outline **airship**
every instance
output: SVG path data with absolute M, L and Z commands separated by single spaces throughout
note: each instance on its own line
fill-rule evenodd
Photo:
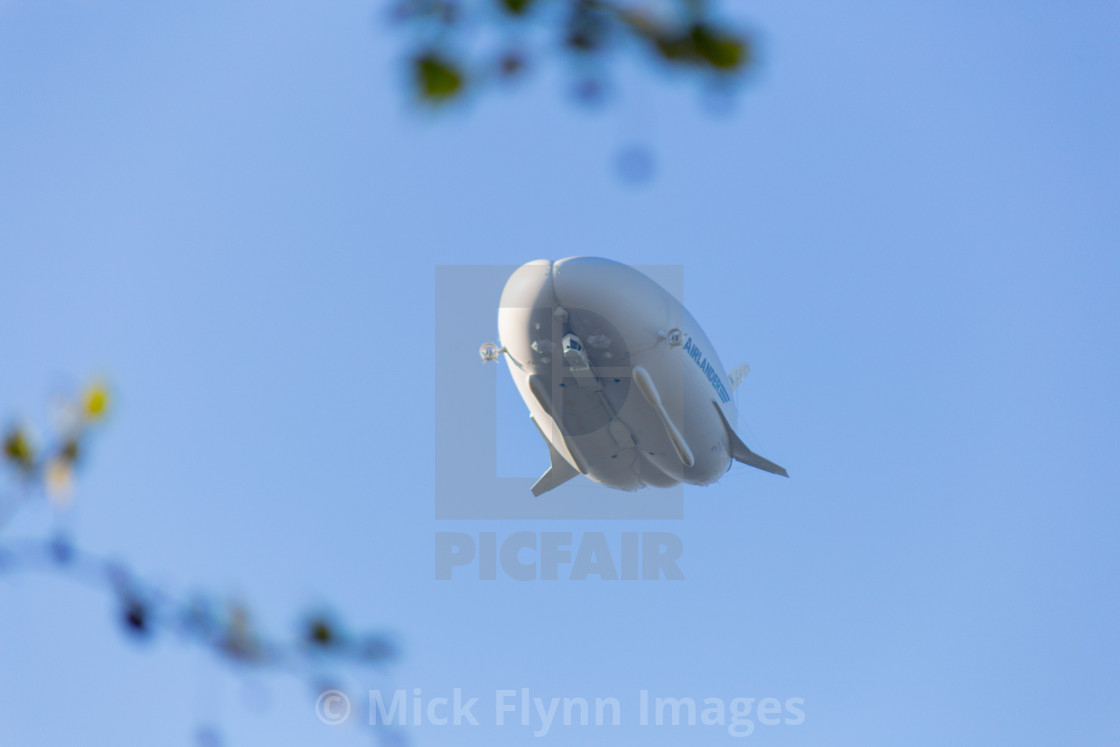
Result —
M 734 460 L 788 478 L 787 470 L 751 451 L 735 431 L 739 415 L 732 394 L 750 370 L 744 363 L 727 374 L 711 342 L 688 310 L 670 293 L 636 268 L 604 258 L 576 257 L 555 261 L 535 260 L 514 270 L 501 294 L 498 318 L 499 343 L 484 343 L 479 350 L 484 363 L 504 358 L 517 388 L 548 447 L 551 465 L 531 489 L 536 497 L 580 475 L 615 490 L 635 491 L 647 486 L 667 487 L 681 483 L 707 486 L 726 474 Z

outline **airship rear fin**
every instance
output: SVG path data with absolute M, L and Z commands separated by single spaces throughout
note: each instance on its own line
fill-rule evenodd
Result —
M 751 451 L 742 441 L 730 426 L 717 403 L 713 403 L 719 413 L 729 437 L 730 449 L 730 456 L 737 461 L 762 470 L 789 478 L 788 472 L 782 467 Z
M 549 440 L 545 438 L 549 450 L 551 462 L 550 468 L 541 476 L 531 489 L 534 496 L 539 496 L 546 492 L 555 488 L 581 473 L 570 464 L 556 449 Z M 542 436 L 545 436 L 542 429 Z
M 580 473 L 573 467 L 550 445 L 551 466 L 538 480 L 532 487 L 533 496 L 538 496 L 561 485 Z
M 731 390 L 734 391 L 742 382 L 750 371 L 749 365 L 745 363 L 742 363 L 731 370 L 728 374 L 728 378 Z
M 736 437 L 737 445 L 736 443 L 731 456 L 736 460 L 765 471 L 789 478 L 787 470 L 755 453 L 748 448 L 740 441 Z

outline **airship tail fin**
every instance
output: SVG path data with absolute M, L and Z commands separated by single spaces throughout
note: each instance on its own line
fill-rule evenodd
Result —
M 762 470 L 785 477 L 789 477 L 787 470 L 755 453 L 745 446 L 736 436 L 734 440 L 732 456 L 735 460 Z
M 576 476 L 580 473 L 573 467 L 550 445 L 551 466 L 538 480 L 532 487 L 533 496 L 539 496 L 555 488 Z
M 531 489 L 534 496 L 539 496 L 555 488 L 581 473 L 567 461 L 546 438 L 545 440 L 548 445 L 551 462 L 550 468 L 541 476 Z
M 749 365 L 745 363 L 742 363 L 731 370 L 728 374 L 728 378 L 731 390 L 734 391 L 742 382 L 750 371 Z
M 737 461 L 762 470 L 789 478 L 788 472 L 782 467 L 751 451 L 743 442 L 730 426 L 717 403 L 713 403 L 719 413 L 728 434 L 731 452 L 730 456 Z

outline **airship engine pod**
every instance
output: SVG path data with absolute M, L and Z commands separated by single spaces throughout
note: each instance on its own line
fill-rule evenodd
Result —
M 743 364 L 728 375 L 705 334 L 690 313 L 667 291 L 633 267 L 600 258 L 579 257 L 557 261 L 537 260 L 519 267 L 509 278 L 502 293 L 498 318 L 501 347 L 489 342 L 479 350 L 484 362 L 504 355 L 516 386 L 548 445 L 552 465 L 531 489 L 538 496 L 580 474 L 611 488 L 632 491 L 648 485 L 669 486 L 682 482 L 705 486 L 726 473 L 733 459 L 785 477 L 786 470 L 750 451 L 736 433 L 737 411 L 731 394 L 749 370 Z

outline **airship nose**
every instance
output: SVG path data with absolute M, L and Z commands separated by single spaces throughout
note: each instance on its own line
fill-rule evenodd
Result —
M 555 261 L 553 264 L 554 269 L 559 270 L 565 266 L 572 267 L 586 266 L 590 265 L 595 266 L 611 266 L 626 267 L 626 265 L 607 258 L 583 256 L 574 256 Z
M 551 351 L 546 349 L 553 337 L 553 312 L 558 304 L 553 283 L 552 261 L 544 259 L 530 262 L 517 268 L 507 281 L 501 296 L 498 321 L 501 341 L 517 364 L 527 366 L 552 363 Z
M 667 330 L 680 324 L 675 317 L 675 310 L 680 304 L 668 293 L 642 273 L 627 265 L 607 259 L 595 257 L 571 257 L 553 263 L 552 270 L 554 293 L 560 304 L 574 313 L 581 309 L 595 312 L 598 316 L 610 320 L 626 334 L 626 343 L 633 349 L 642 349 L 654 343 L 660 330 Z
M 552 261 L 545 259 L 539 259 L 527 263 L 517 268 L 507 281 L 502 293 L 500 304 L 501 308 L 532 308 L 540 306 L 552 307 L 554 300 L 552 284 Z

